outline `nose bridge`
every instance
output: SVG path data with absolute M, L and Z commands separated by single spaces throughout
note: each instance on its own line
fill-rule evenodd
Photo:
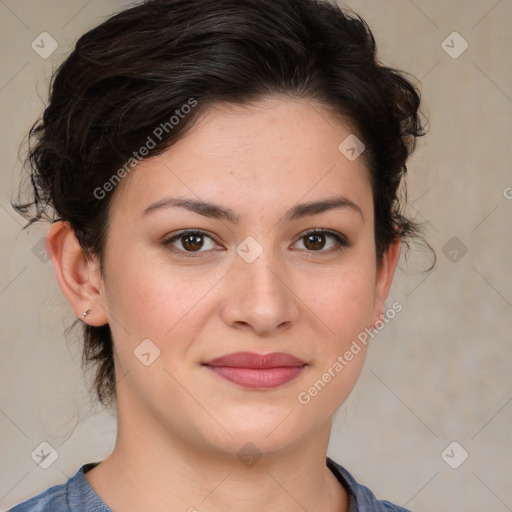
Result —
M 284 292 L 283 277 L 284 277 L 283 266 L 279 264 L 276 257 L 269 257 L 270 250 L 267 250 L 265 257 L 263 254 L 250 264 L 246 264 L 245 268 L 241 273 L 247 275 L 247 280 L 250 287 L 255 293 L 260 293 L 267 294 L 276 298 Z
M 269 240 L 267 238 L 267 243 L 261 247 L 261 253 L 253 261 L 244 259 L 242 255 L 236 263 L 239 268 L 238 277 L 244 282 L 247 287 L 246 292 L 262 298 L 265 296 L 267 300 L 277 300 L 284 292 L 282 280 L 284 276 L 284 267 L 283 262 L 280 262 L 277 252 L 272 248 Z
M 230 323 L 249 325 L 257 332 L 261 334 L 272 330 L 283 324 L 290 323 L 299 317 L 297 301 L 291 289 L 291 283 L 287 283 L 286 263 L 280 260 L 278 251 L 276 251 L 267 243 L 255 260 L 244 259 L 243 255 L 237 256 L 234 266 L 234 285 L 228 301 L 226 320 Z

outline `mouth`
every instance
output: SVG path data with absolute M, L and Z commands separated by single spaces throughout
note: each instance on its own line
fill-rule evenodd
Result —
M 219 376 L 235 384 L 248 389 L 260 390 L 276 388 L 294 379 L 304 370 L 307 365 L 304 361 L 286 353 L 279 353 L 259 354 L 248 352 L 239 352 L 225 355 L 202 364 Z

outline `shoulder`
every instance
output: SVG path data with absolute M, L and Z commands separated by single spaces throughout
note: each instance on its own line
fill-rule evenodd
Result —
M 49 488 L 37 495 L 17 505 L 7 512 L 44 512 L 48 511 L 61 512 L 69 512 L 69 508 L 66 497 L 66 484 L 59 484 Z
M 349 494 L 349 512 L 412 512 L 407 509 L 385 500 L 378 500 L 369 488 L 357 482 L 353 476 L 342 466 L 328 457 L 327 460 L 327 465 L 346 489 Z
M 112 512 L 100 499 L 95 493 L 84 476 L 88 468 L 98 463 L 89 463 L 84 465 L 71 477 L 64 483 L 53 486 L 25 501 L 11 508 L 8 512 Z

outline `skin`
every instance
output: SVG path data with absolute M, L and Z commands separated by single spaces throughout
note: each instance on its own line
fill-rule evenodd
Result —
M 266 98 L 249 107 L 220 104 L 208 110 L 189 133 L 163 154 L 144 161 L 116 187 L 110 211 L 111 222 L 105 249 L 104 275 L 100 275 L 98 260 L 85 258 L 67 222 L 54 223 L 47 234 L 47 247 L 61 288 L 77 316 L 89 308 L 85 322 L 97 326 L 109 323 L 113 334 L 117 381 L 118 435 L 113 453 L 85 476 L 106 505 L 123 512 L 183 510 L 188 511 L 334 511 L 347 510 L 347 494 L 325 463 L 333 415 L 352 390 L 364 363 L 365 346 L 306 406 L 298 401 L 298 393 L 308 390 L 349 347 L 358 334 L 381 318 L 399 253 L 399 239 L 387 249 L 380 265 L 376 263 L 372 193 L 363 157 L 350 162 L 337 148 L 352 130 L 316 102 L 276 96 Z M 271 390 L 250 390 L 226 381 L 201 364 L 207 360 L 236 351 L 287 352 L 305 361 L 308 365 L 296 379 Z M 234 212 L 238 222 L 209 217 L 180 207 L 160 208 L 142 216 L 149 205 L 171 195 L 215 203 Z M 287 221 L 286 212 L 298 204 L 327 199 L 342 196 L 360 208 L 336 208 Z M 193 257 L 186 257 L 183 238 L 173 242 L 174 253 L 163 243 L 170 235 L 184 229 L 201 229 L 211 236 Z M 343 233 L 350 245 L 339 248 L 329 235 L 308 246 L 305 234 L 316 227 Z M 147 367 L 133 353 L 143 339 L 149 339 L 160 349 L 160 355 Z M 235 250 L 248 236 L 257 241 L 263 253 L 249 264 Z M 236 455 L 249 441 L 263 457 L 249 468 Z

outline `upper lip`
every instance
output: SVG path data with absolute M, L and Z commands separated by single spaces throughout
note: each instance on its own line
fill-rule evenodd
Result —
M 306 365 L 304 361 L 290 354 L 281 352 L 276 352 L 265 354 L 260 354 L 249 352 L 237 352 L 224 355 L 203 363 L 204 365 L 213 366 L 235 367 L 244 368 L 254 368 L 259 369 L 285 367 L 298 367 Z

